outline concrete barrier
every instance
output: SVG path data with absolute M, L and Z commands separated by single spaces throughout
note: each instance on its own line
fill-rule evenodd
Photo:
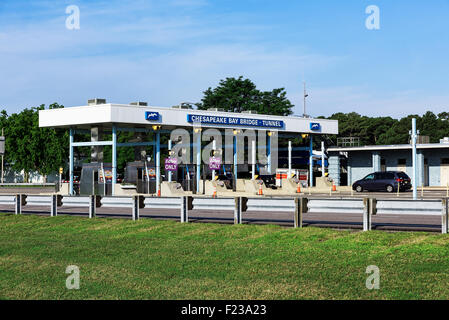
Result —
M 215 190 L 216 191 L 218 195 L 219 194 L 227 193 L 232 191 L 232 189 L 230 189 L 228 190 L 224 181 L 219 181 L 221 180 L 214 181 L 206 180 L 205 183 L 205 195 L 210 196 L 212 196 Z
M 282 182 L 281 189 L 282 193 L 291 194 L 295 194 L 297 191 L 298 183 L 293 179 L 283 179 Z
M 165 181 L 161 183 L 161 192 L 162 196 L 167 197 L 182 196 L 186 193 L 183 189 L 181 184 L 177 182 L 169 182 Z
M 21 193 L 31 194 L 50 193 L 55 193 L 59 191 L 59 183 L 0 183 L 0 193 L 16 194 Z
M 269 190 L 262 181 L 258 180 L 244 180 L 244 192 L 248 193 L 252 195 L 258 195 L 258 194 L 260 187 L 261 185 L 262 187 L 262 191 L 265 196 Z

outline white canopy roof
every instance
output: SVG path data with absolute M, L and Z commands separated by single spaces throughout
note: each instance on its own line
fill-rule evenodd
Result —
M 96 105 L 64 108 L 39 111 L 39 127 L 84 128 L 90 128 L 95 126 L 110 127 L 114 125 L 125 127 L 143 128 L 155 125 L 159 125 L 166 129 L 182 127 L 193 127 L 201 125 L 201 127 L 248 129 L 267 130 L 274 131 L 319 134 L 338 134 L 338 121 L 334 120 L 305 118 L 296 116 L 282 116 L 240 113 L 170 108 L 113 104 Z

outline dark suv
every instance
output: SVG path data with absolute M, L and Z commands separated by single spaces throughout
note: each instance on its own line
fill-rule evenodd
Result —
M 368 175 L 364 178 L 355 182 L 352 187 L 352 188 L 358 192 L 367 191 L 382 191 L 393 192 L 398 190 L 398 184 L 401 191 L 406 191 L 411 189 L 411 180 L 407 174 L 403 172 L 399 171 L 388 171 L 386 172 L 378 172 L 372 173 Z

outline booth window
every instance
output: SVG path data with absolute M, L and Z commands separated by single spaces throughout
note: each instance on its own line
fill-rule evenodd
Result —
M 398 165 L 406 165 L 406 159 L 398 159 Z

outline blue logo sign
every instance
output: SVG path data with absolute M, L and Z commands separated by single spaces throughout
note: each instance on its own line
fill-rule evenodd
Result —
M 321 129 L 321 124 L 319 123 L 310 123 L 310 130 L 315 131 L 320 131 Z
M 159 114 L 158 112 L 146 111 L 145 114 L 145 119 L 151 121 L 155 121 L 159 120 Z
M 284 128 L 284 122 L 280 120 L 269 120 L 242 118 L 231 117 L 217 116 L 213 116 L 199 115 L 187 114 L 187 122 L 192 123 L 214 124 L 219 125 L 225 125 L 244 126 L 253 127 L 276 128 Z

